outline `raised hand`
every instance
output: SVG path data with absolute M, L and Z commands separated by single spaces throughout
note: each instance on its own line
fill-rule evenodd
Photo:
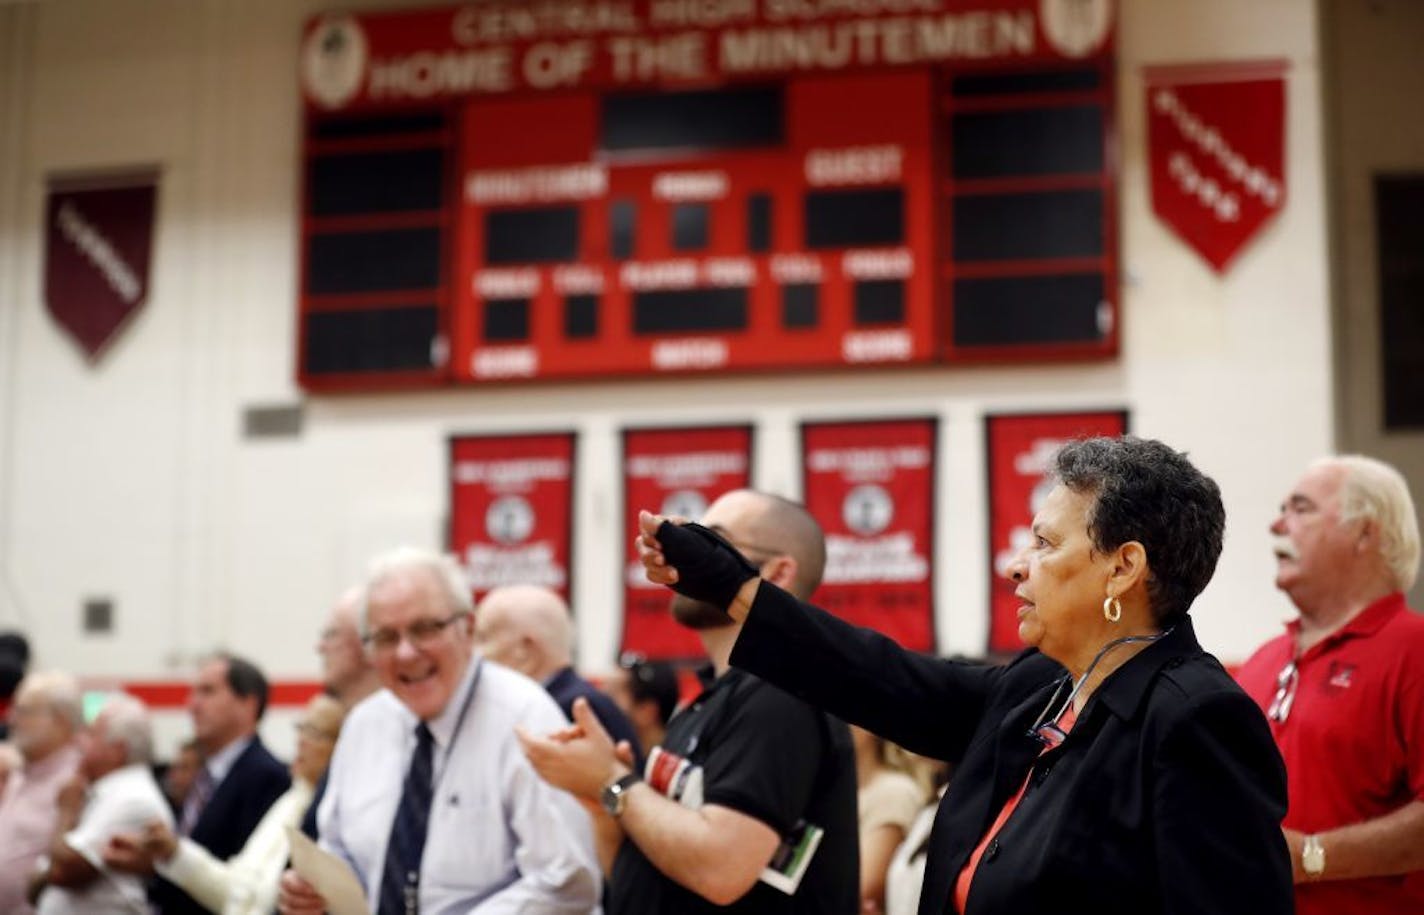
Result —
M 667 585 L 680 594 L 726 609 L 737 596 L 745 582 L 759 577 L 759 569 L 749 561 L 720 533 L 699 524 L 663 519 L 653 526 L 659 517 L 643 511 L 640 516 L 638 547 L 650 580 Z

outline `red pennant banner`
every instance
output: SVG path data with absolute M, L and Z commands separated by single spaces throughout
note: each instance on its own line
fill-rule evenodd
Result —
M 99 358 L 123 326 L 142 307 L 148 292 L 157 187 L 155 175 L 136 177 L 54 180 L 50 184 L 46 209 L 46 237 L 44 296 L 48 311 L 93 362 Z
M 549 434 L 454 438 L 451 442 L 450 476 L 451 488 L 450 547 L 465 568 L 476 600 L 498 585 L 531 584 L 548 587 L 568 598 L 571 561 L 571 508 L 574 435 L 565 433 Z
M 1284 62 L 1258 62 L 1147 68 L 1145 72 L 1149 154 L 1153 210 L 1219 273 L 1286 203 L 1284 147 L 1285 101 Z
M 827 564 L 821 588 L 816 592 L 816 603 L 852 623 L 877 629 L 911 650 L 932 651 L 935 646 L 933 620 L 933 542 L 937 422 L 933 419 L 907 419 L 891 421 L 803 424 L 802 432 L 805 504 L 824 529 L 827 542 Z
M 1018 637 L 1017 611 L 1020 603 L 1014 593 L 1015 585 L 1003 576 L 1016 554 L 1032 541 L 1031 520 L 1055 483 L 1046 477 L 1054 453 L 1071 439 L 1092 436 L 1117 436 L 1127 432 L 1127 413 L 1122 411 L 990 416 L 986 418 L 990 503 L 991 606 L 988 652 L 1013 653 L 1024 647 Z
M 623 436 L 625 564 L 624 615 L 622 650 L 656 660 L 701 658 L 705 652 L 695 633 L 677 623 L 669 613 L 670 590 L 647 581 L 633 543 L 639 511 L 645 509 L 661 514 L 697 520 L 714 500 L 729 491 L 750 486 L 752 431 L 748 426 L 625 430 Z

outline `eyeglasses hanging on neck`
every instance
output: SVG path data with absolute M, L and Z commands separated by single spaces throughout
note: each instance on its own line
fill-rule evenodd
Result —
M 1108 641 L 1097 653 L 1087 668 L 1074 684 L 1067 698 L 1051 717 L 1049 713 L 1054 708 L 1063 689 L 1071 680 L 1070 675 L 1062 678 L 1043 711 L 1026 734 L 1048 749 L 1055 749 L 1067 739 L 1067 733 L 1059 723 L 1101 660 L 1113 649 L 1125 644 L 1154 642 L 1170 634 L 1172 628 L 1160 633 L 1144 636 L 1127 636 Z

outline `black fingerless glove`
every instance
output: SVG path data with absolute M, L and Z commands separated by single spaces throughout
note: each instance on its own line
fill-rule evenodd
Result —
M 677 570 L 679 580 L 670 586 L 678 593 L 724 609 L 731 604 L 746 581 L 759 576 L 759 571 L 726 540 L 714 531 L 695 523 L 676 524 L 665 520 L 658 528 L 657 537 L 668 564 Z

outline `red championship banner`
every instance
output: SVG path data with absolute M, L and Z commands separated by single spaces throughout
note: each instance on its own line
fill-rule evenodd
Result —
M 1284 143 L 1285 119 L 1285 61 L 1260 61 L 1146 68 L 1145 78 L 1152 202 L 1155 213 L 1220 273 L 1286 202 Z
M 571 527 L 572 476 L 575 441 L 572 433 L 478 437 L 452 438 L 450 465 L 451 499 L 450 548 L 464 567 L 477 600 L 494 587 L 510 584 L 531 584 L 549 587 L 568 599 L 571 562 Z
M 1032 519 L 1054 484 L 1047 476 L 1054 453 L 1063 445 L 1074 438 L 1123 435 L 1127 430 L 1127 414 L 1124 410 L 1098 412 L 998 415 L 986 417 L 986 441 L 988 450 L 990 551 L 992 559 L 989 653 L 1012 653 L 1021 649 L 1017 618 L 1018 600 L 1014 595 L 1015 585 L 1003 576 L 1017 553 L 1032 541 Z
M 816 603 L 852 623 L 877 629 L 911 650 L 934 651 L 933 606 L 933 543 L 937 422 L 931 418 L 887 421 L 803 424 L 802 441 L 805 505 L 826 531 L 827 563 L 821 588 L 816 592 Z
M 750 486 L 752 431 L 748 425 L 727 427 L 624 430 L 623 436 L 625 564 L 625 588 L 622 650 L 655 659 L 684 659 L 701 657 L 705 652 L 695 633 L 679 625 L 669 614 L 670 590 L 646 580 L 633 543 L 640 509 L 698 520 L 710 503 L 726 492 Z
M 143 304 L 148 293 L 157 186 L 155 174 L 51 180 L 46 207 L 46 236 L 44 296 L 48 311 L 92 361 L 97 361 L 121 328 Z

